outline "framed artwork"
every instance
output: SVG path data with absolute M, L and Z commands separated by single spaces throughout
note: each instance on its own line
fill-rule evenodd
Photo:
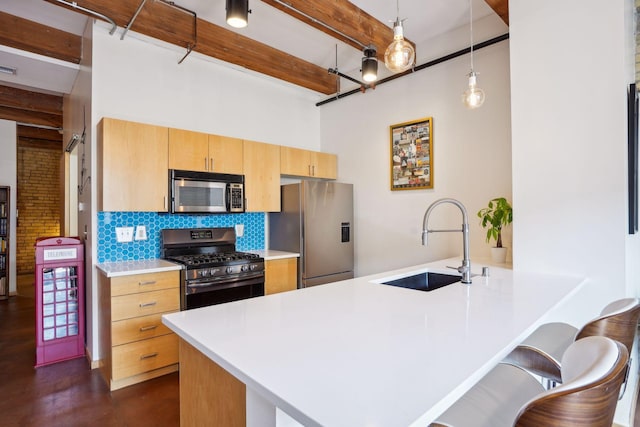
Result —
M 431 116 L 413 121 L 390 125 L 391 163 L 391 190 L 433 189 L 433 120 Z

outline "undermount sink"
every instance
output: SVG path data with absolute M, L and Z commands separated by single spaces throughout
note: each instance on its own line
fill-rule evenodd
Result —
M 380 282 L 378 283 L 382 284 L 424 291 L 430 291 L 461 281 L 461 276 L 432 272 L 425 272 L 388 281 Z

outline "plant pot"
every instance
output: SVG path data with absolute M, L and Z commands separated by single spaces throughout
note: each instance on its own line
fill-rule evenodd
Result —
M 507 248 L 505 247 L 492 247 L 491 249 L 491 253 L 492 261 L 498 263 L 504 263 L 506 262 L 507 252 Z

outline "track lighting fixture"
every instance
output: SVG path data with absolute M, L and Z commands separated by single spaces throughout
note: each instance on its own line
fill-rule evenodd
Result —
M 397 18 L 394 24 L 394 40 L 386 49 L 384 58 L 386 67 L 392 72 L 396 73 L 404 71 L 412 67 L 415 61 L 415 51 L 412 45 L 405 40 L 404 41 L 402 22 L 405 20 L 400 20 L 399 15 L 399 0 L 397 0 Z
M 377 80 L 377 72 L 378 68 L 377 51 L 376 47 L 372 43 L 364 48 L 363 52 L 364 56 L 362 59 L 362 80 L 369 83 Z
M 250 12 L 248 2 L 248 0 L 226 0 L 226 22 L 231 26 L 237 28 L 243 28 L 247 26 L 248 22 L 248 15 Z

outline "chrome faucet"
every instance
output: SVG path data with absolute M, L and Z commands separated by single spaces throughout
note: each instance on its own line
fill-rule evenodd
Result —
M 422 243 L 423 246 L 427 246 L 428 242 L 428 233 L 439 232 L 462 232 L 463 236 L 463 256 L 462 265 L 456 269 L 457 271 L 462 274 L 462 283 L 468 284 L 472 283 L 471 276 L 471 265 L 469 255 L 469 228 L 467 211 L 462 203 L 452 198 L 443 198 L 436 201 L 429 206 L 425 213 L 423 220 Z M 463 223 L 461 229 L 450 229 L 432 230 L 428 229 L 428 223 L 430 214 L 435 207 L 444 203 L 450 203 L 458 207 L 462 211 Z

